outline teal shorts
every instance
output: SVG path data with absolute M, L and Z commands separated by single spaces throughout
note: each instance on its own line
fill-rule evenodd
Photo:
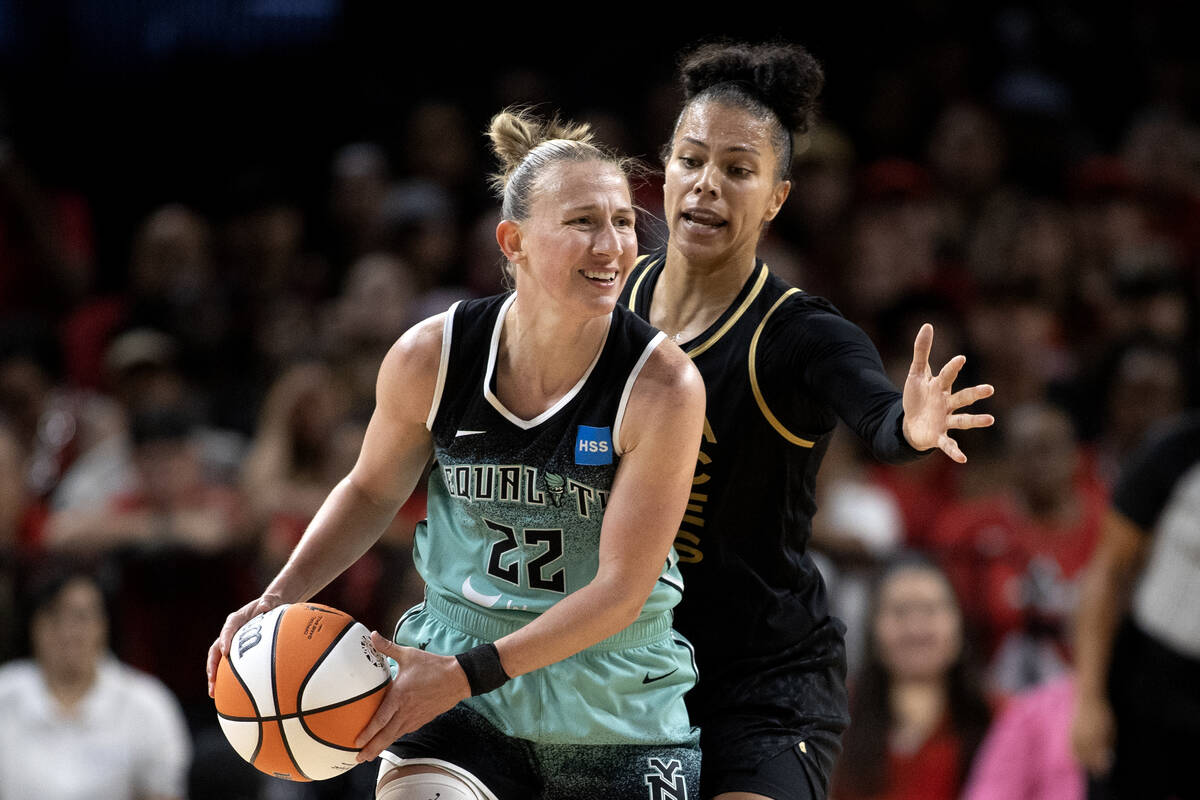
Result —
M 690 643 L 671 628 L 668 614 L 658 618 L 636 622 L 617 634 L 569 658 L 515 678 L 498 689 L 463 702 L 506 736 L 547 744 L 658 745 L 692 745 L 698 741 L 698 734 L 691 726 L 683 697 L 696 681 L 697 675 Z M 530 617 L 506 619 L 493 612 L 483 612 L 458 600 L 429 591 L 425 602 L 408 611 L 397 624 L 394 642 L 450 656 L 498 639 L 528 623 Z

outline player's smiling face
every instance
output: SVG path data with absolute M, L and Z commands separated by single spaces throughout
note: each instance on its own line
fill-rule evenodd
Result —
M 537 182 L 528 218 L 520 223 L 502 222 L 497 233 L 508 258 L 516 267 L 518 292 L 538 293 L 590 316 L 611 312 L 637 255 L 635 216 L 627 179 L 614 165 L 599 161 L 561 162 L 548 168 Z
M 690 106 L 680 120 L 665 169 L 664 206 L 670 233 L 670 246 L 680 251 L 692 263 L 719 266 L 752 258 L 764 225 L 776 216 L 790 189 L 790 182 L 778 180 L 777 155 L 773 144 L 771 123 L 735 106 L 717 101 L 700 101 Z

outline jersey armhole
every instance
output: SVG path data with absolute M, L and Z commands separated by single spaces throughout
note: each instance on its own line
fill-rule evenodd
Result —
M 780 296 L 762 318 L 751 340 L 747 359 L 748 363 L 749 379 L 754 399 L 761 413 L 774 430 L 788 442 L 799 447 L 812 448 L 815 443 L 811 440 L 803 438 L 791 432 L 769 408 L 758 381 L 756 362 L 758 341 L 767 323 L 776 310 L 791 296 L 802 290 L 791 288 Z
M 660 331 L 647 343 L 639 358 L 631 370 L 622 392 L 615 417 L 612 432 L 612 436 L 614 451 L 617 456 L 622 456 L 625 452 L 621 445 L 620 435 L 628 401 L 637 378 L 654 349 L 666 338 L 666 334 Z
M 455 301 L 446 312 L 442 334 L 440 358 L 434 393 L 425 426 L 431 432 L 440 407 L 440 403 L 443 393 L 448 369 L 453 331 L 453 322 L 458 307 L 462 301 Z
M 630 278 L 633 282 L 629 292 L 628 303 L 628 309 L 637 314 L 638 294 L 642 282 L 649 273 L 653 261 L 652 254 L 647 253 L 638 257 L 636 261 Z M 643 318 L 649 319 L 648 309 Z

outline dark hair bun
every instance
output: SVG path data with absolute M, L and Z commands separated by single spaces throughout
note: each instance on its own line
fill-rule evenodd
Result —
M 788 130 L 801 134 L 807 130 L 824 82 L 823 70 L 817 60 L 801 46 L 788 43 L 707 43 L 686 52 L 680 61 L 680 76 L 687 101 L 716 85 L 732 83 L 747 91 L 773 111 Z

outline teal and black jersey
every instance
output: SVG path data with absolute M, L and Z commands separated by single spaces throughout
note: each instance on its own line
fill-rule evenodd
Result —
M 603 346 L 579 382 L 556 404 L 533 419 L 521 419 L 506 408 L 496 394 L 495 372 L 502 320 L 515 294 L 456 303 L 446 315 L 437 388 L 427 424 L 433 435 L 436 461 L 429 479 L 428 518 L 417 528 L 414 558 L 430 592 L 467 601 L 477 612 L 506 620 L 530 619 L 590 582 L 597 573 L 600 531 L 620 457 L 620 431 L 628 398 L 640 370 L 664 336 L 622 307 L 613 311 Z M 682 581 L 672 555 L 642 612 L 640 621 L 669 613 L 680 599 Z
M 707 331 L 681 345 L 704 377 L 707 397 L 706 424 L 690 502 L 675 542 L 689 593 L 676 613 L 676 628 L 695 644 L 701 681 L 688 698 L 695 723 L 706 726 L 711 714 L 781 705 L 779 727 L 799 731 L 809 722 L 845 720 L 844 691 L 831 684 L 824 688 L 799 677 L 795 685 L 779 686 L 757 676 L 773 673 L 775 661 L 804 662 L 811 671 L 836 667 L 842 659 L 841 625 L 829 616 L 823 579 L 806 549 L 815 510 L 815 476 L 839 417 L 860 434 L 880 458 L 898 462 L 917 455 L 902 437 L 900 395 L 885 374 L 877 352 L 867 336 L 826 301 L 791 287 L 759 261 L 737 297 Z M 665 260 L 664 252 L 641 257 L 623 292 L 621 302 L 646 319 Z

